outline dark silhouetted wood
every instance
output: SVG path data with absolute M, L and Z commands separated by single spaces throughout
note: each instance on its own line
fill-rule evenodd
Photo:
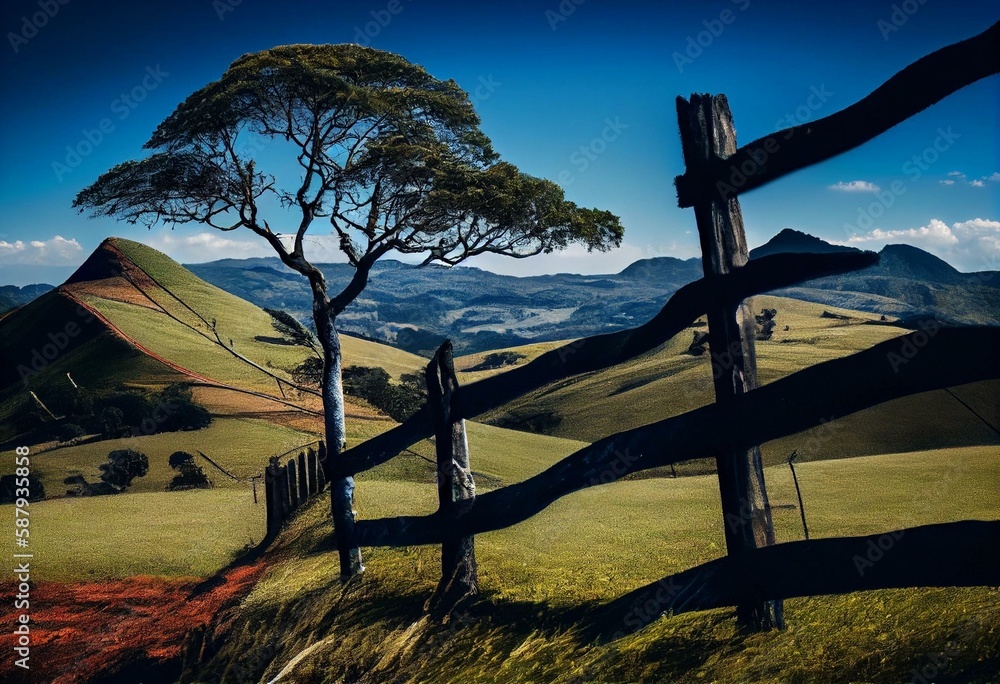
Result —
M 654 318 L 640 327 L 576 340 L 544 354 L 527 364 L 463 387 L 463 417 L 470 419 L 553 382 L 578 374 L 614 366 L 653 349 L 683 330 L 711 307 L 724 303 L 737 303 L 752 295 L 797 284 L 811 279 L 863 269 L 878 262 L 878 256 L 868 251 L 824 254 L 776 254 L 756 259 L 724 278 L 698 280 L 679 289 Z M 374 467 L 392 458 L 414 443 L 431 436 L 433 430 L 426 412 L 418 412 L 400 425 L 343 453 L 336 464 L 347 473 L 356 474 Z
M 715 454 L 727 550 L 730 555 L 740 555 L 746 551 L 775 543 L 759 447 L 755 445 L 747 449 L 728 450 Z M 755 350 L 755 321 L 751 302 L 719 303 L 707 309 L 709 344 L 716 402 L 723 407 L 758 386 Z M 692 95 L 690 102 L 678 97 L 677 112 L 686 169 L 701 169 L 721 158 L 730 157 L 736 150 L 736 133 L 726 96 Z M 723 199 L 717 196 L 695 204 L 694 209 L 699 234 L 706 281 L 721 278 L 744 267 L 750 261 L 738 198 Z M 783 626 L 781 605 L 777 604 L 749 604 L 737 606 L 737 622 L 745 630 L 760 631 Z
M 306 468 L 306 460 L 305 453 L 300 451 L 297 458 L 298 484 L 298 496 L 300 504 L 308 500 L 309 496 L 309 477 Z
M 362 546 L 400 546 L 441 543 L 449 534 L 470 535 L 505 528 L 527 519 L 573 491 L 619 479 L 630 473 L 693 459 L 712 457 L 724 449 L 745 448 L 822 425 L 854 412 L 904 396 L 989 379 L 1000 378 L 1000 354 L 971 354 L 969 350 L 1000 349 L 1000 327 L 955 327 L 920 331 L 889 340 L 850 356 L 821 363 L 761 387 L 733 401 L 729 406 L 712 405 L 602 439 L 580 450 L 528 480 L 479 495 L 472 511 L 458 520 L 436 514 L 360 521 L 358 529 Z M 865 378 L 864 391 L 859 391 L 857 378 Z
M 282 521 L 287 520 L 292 513 L 292 499 L 288 492 L 288 469 L 284 465 L 279 465 L 278 470 L 278 492 L 281 496 L 281 517 Z
M 859 146 L 955 92 L 977 81 L 1000 72 L 1000 21 L 979 35 L 941 49 L 909 65 L 863 99 L 841 111 L 819 120 L 784 129 L 743 146 L 733 154 L 697 171 L 690 169 L 675 179 L 679 207 L 690 207 L 719 195 L 730 198 L 764 185 L 795 171 L 818 163 Z
M 476 495 L 470 464 L 470 456 L 464 420 L 461 416 L 461 405 L 458 379 L 454 368 L 452 343 L 447 339 L 439 348 L 426 368 L 428 399 L 427 405 L 435 433 L 438 496 L 440 515 L 455 519 L 460 518 L 472 510 Z M 447 537 L 442 544 L 442 577 L 434 593 L 424 608 L 433 615 L 442 617 L 451 613 L 463 602 L 479 594 L 474 539 L 472 535 Z
M 281 495 L 281 485 L 280 466 L 277 458 L 272 458 L 264 472 L 264 479 L 266 514 L 266 540 L 270 541 L 277 537 L 284 521 L 283 499 Z
M 622 596 L 596 612 L 592 628 L 602 640 L 613 640 L 642 629 L 665 613 L 672 614 L 732 606 L 749 596 L 761 601 L 846 593 L 887 588 L 1000 585 L 1000 522 L 963 521 L 923 526 L 865 536 L 818 539 L 780 544 L 756 550 L 739 557 L 728 556 L 668 577 Z
M 309 478 L 309 495 L 315 495 L 320 491 L 319 482 L 319 470 L 316 451 L 310 447 L 307 452 L 307 467 Z

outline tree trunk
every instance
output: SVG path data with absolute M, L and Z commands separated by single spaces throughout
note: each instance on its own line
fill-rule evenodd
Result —
M 458 383 L 454 368 L 451 342 L 446 339 L 427 367 L 428 406 L 435 431 L 438 488 L 440 511 L 447 516 L 459 517 L 472 510 L 475 500 L 475 486 L 471 471 L 467 436 L 458 397 Z M 478 594 L 478 576 L 473 535 L 446 538 L 442 544 L 442 576 L 437 588 L 425 607 L 431 614 L 442 617 L 451 614 L 460 603 Z
M 339 458 L 346 446 L 346 433 L 342 376 L 342 353 L 339 335 L 335 326 L 335 319 L 326 303 L 322 306 L 314 305 L 314 315 L 318 336 L 324 352 L 324 366 L 322 388 L 322 396 L 327 449 L 327 456 L 323 465 L 326 478 L 330 484 L 332 518 L 340 562 L 341 579 L 345 581 L 363 572 L 364 568 L 355 533 L 355 513 L 353 509 L 353 497 L 355 485 L 353 477 L 339 472 Z

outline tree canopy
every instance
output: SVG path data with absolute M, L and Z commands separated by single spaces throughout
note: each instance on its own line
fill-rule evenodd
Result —
M 304 258 L 306 234 L 316 219 L 324 219 L 349 262 L 358 269 L 354 280 L 329 302 L 335 315 L 362 291 L 371 265 L 388 251 L 425 255 L 425 260 L 452 265 L 477 254 L 492 253 L 521 257 L 550 252 L 576 242 L 601 251 L 620 244 L 623 230 L 618 217 L 606 211 L 581 208 L 565 199 L 561 188 L 553 182 L 528 175 L 497 157 L 467 94 L 453 80 L 440 81 L 399 55 L 351 44 L 282 46 L 238 58 L 219 79 L 192 94 L 159 126 L 145 146 L 150 156 L 117 165 L 76 196 L 74 207 L 143 224 L 198 222 L 227 232 L 244 227 L 267 240 L 285 264 L 310 278 L 315 293 L 327 291 L 323 275 Z M 261 168 L 262 150 L 276 140 L 290 147 L 298 167 L 298 179 L 289 185 Z M 263 215 L 276 200 L 286 211 L 279 214 L 286 227 Z

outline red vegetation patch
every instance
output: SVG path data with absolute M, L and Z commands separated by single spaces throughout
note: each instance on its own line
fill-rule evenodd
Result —
M 196 592 L 201 580 L 139 576 L 114 581 L 70 583 L 42 582 L 33 586 L 31 592 L 31 682 L 65 684 L 89 681 L 100 673 L 113 672 L 128 662 L 149 661 L 161 664 L 178 661 L 190 629 L 206 625 L 220 610 L 242 599 L 250 590 L 265 568 L 264 560 L 227 570 L 211 581 L 211 589 Z M 13 627 L 18 614 L 11 599 L 0 606 L 0 623 L 9 626 L 0 633 L 0 651 L 6 655 L 0 661 L 0 681 L 13 681 L 17 672 L 12 655 L 14 643 Z M 17 592 L 13 582 L 0 583 L 0 595 L 11 597 Z

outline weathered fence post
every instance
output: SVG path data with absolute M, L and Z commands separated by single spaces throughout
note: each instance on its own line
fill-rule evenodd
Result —
M 290 505 L 291 510 L 293 511 L 298 508 L 299 504 L 296 471 L 296 463 L 294 459 L 292 459 L 287 462 L 286 468 Z
M 283 510 L 283 500 L 280 493 L 281 484 L 280 467 L 277 457 L 272 457 L 264 472 L 264 480 L 266 511 L 266 536 L 269 541 L 278 535 L 284 519 Z
M 309 495 L 316 495 L 320 490 L 318 483 L 319 481 L 319 471 L 316 452 L 310 447 L 307 452 L 307 468 L 309 476 Z
M 750 449 L 718 454 L 716 458 L 728 555 L 736 555 L 774 543 L 773 525 L 764 481 L 759 446 Z M 718 307 L 707 310 L 708 330 L 716 399 L 717 404 L 725 405 L 757 387 L 755 348 L 755 321 L 750 303 L 719 303 Z M 740 205 L 735 195 L 722 182 L 712 188 L 707 181 L 696 188 L 697 198 L 694 208 L 700 239 L 706 280 L 717 279 L 745 265 L 749 259 Z M 687 175 L 696 180 L 716 159 L 726 159 L 737 151 L 735 130 L 726 96 L 692 94 L 690 101 L 677 98 L 677 111 Z M 781 601 L 764 603 L 755 601 L 737 605 L 737 621 L 744 629 L 761 630 L 783 626 Z M 755 173 L 753 169 L 738 169 L 744 176 Z M 735 183 L 741 177 L 734 172 Z
M 288 518 L 292 511 L 292 505 L 289 493 L 289 485 L 287 468 L 281 465 L 276 456 L 273 461 L 278 469 L 278 477 L 277 481 L 282 510 L 282 522 Z
M 453 363 L 453 353 L 451 341 L 446 339 L 427 366 L 428 407 L 435 432 L 438 489 L 440 510 L 448 518 L 461 517 L 473 508 L 475 497 L 475 487 L 470 466 L 468 441 L 459 401 L 459 386 Z M 442 545 L 442 577 L 434 593 L 425 606 L 428 611 L 441 616 L 449 613 L 462 601 L 478 594 L 478 577 L 473 536 L 447 538 Z
M 308 500 L 309 496 L 310 477 L 307 476 L 305 453 L 300 451 L 297 458 L 298 472 L 298 496 L 300 505 Z

